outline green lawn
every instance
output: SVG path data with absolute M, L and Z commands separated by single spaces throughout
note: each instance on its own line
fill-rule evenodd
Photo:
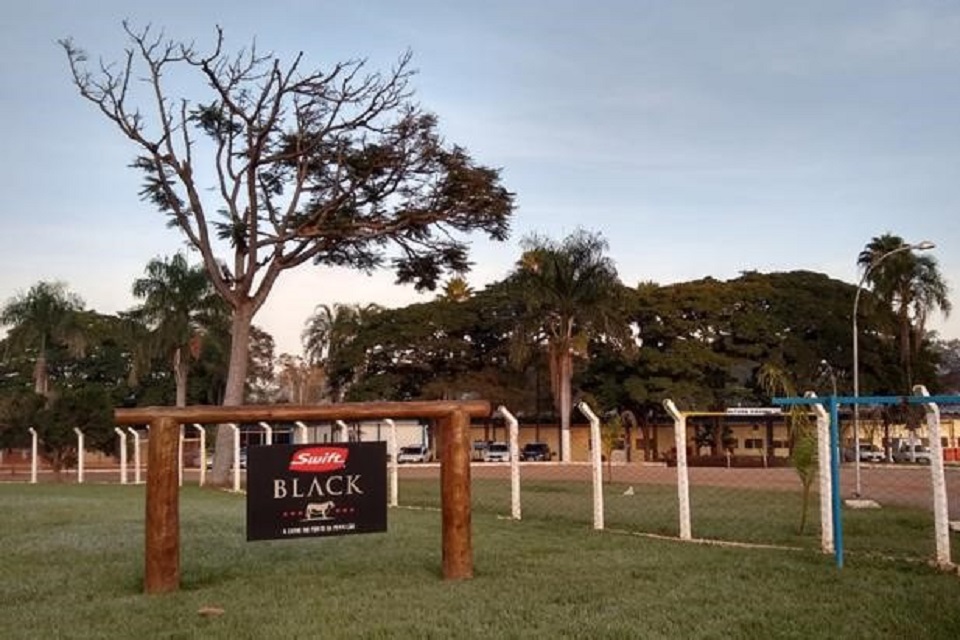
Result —
M 885 560 L 864 555 L 839 572 L 829 558 L 812 551 L 748 550 L 697 545 L 612 533 L 598 533 L 576 520 L 547 516 L 516 522 L 496 517 L 497 509 L 483 507 L 485 488 L 477 487 L 478 510 L 473 514 L 476 578 L 456 584 L 440 580 L 440 514 L 431 510 L 391 509 L 388 533 L 338 538 L 248 543 L 244 539 L 244 497 L 189 487 L 182 493 L 182 590 L 172 595 L 142 596 L 144 487 L 3 484 L 0 495 L 0 638 L 396 638 L 503 637 L 733 638 L 956 638 L 960 629 L 960 576 L 937 573 L 922 563 Z M 223 616 L 203 617 L 196 612 L 205 605 L 224 608 Z M 412 499 L 412 484 L 400 494 Z

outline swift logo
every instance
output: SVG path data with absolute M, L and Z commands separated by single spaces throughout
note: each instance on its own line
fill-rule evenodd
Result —
M 302 449 L 294 453 L 290 460 L 289 467 L 290 472 L 308 472 L 313 473 L 334 471 L 345 467 L 348 456 L 348 449 L 337 447 L 313 447 L 306 449 Z

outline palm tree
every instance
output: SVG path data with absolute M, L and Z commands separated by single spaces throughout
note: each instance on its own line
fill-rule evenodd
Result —
M 133 296 L 144 301 L 134 312 L 145 320 L 152 329 L 152 351 L 169 356 L 175 379 L 177 406 L 186 406 L 187 381 L 191 358 L 199 355 L 201 337 L 206 327 L 218 316 L 225 316 L 226 308 L 214 290 L 202 265 L 189 265 L 185 257 L 179 253 L 168 259 L 156 258 L 148 263 L 145 269 L 146 276 L 135 281 L 132 288 Z
M 804 534 L 808 516 L 812 485 L 818 474 L 817 441 L 816 430 L 805 407 L 798 405 L 792 405 L 789 410 L 790 458 L 802 486 L 801 514 L 798 529 L 800 535 Z M 784 369 L 772 363 L 766 363 L 757 370 L 757 381 L 761 388 L 772 397 L 778 395 L 797 396 L 797 387 L 792 378 Z M 820 500 L 827 499 L 822 495 Z
M 459 275 L 451 278 L 444 284 L 442 294 L 438 295 L 438 299 L 453 302 L 462 302 L 468 300 L 473 295 L 473 291 L 466 279 Z
M 12 326 L 8 340 L 8 346 L 22 351 L 37 350 L 33 376 L 35 392 L 48 397 L 50 391 L 48 365 L 49 350 L 56 345 L 66 345 L 76 356 L 83 352 L 84 334 L 80 320 L 80 313 L 85 305 L 80 297 L 68 291 L 64 283 L 40 281 L 29 289 L 27 293 L 18 295 L 7 302 L 0 311 L 0 326 Z
M 311 365 L 301 357 L 283 353 L 277 359 L 277 367 L 276 382 L 279 388 L 279 396 L 286 402 L 300 405 L 316 403 L 320 401 L 326 386 L 326 378 L 325 373 L 321 367 Z
M 858 257 L 858 265 L 866 270 L 867 282 L 872 286 L 874 294 L 892 310 L 898 319 L 901 364 L 904 368 L 908 390 L 912 387 L 912 362 L 919 352 L 925 332 L 926 322 L 931 312 L 938 309 L 946 315 L 952 308 L 948 297 L 949 289 L 939 270 L 936 258 L 928 255 L 919 255 L 912 250 L 901 250 L 907 245 L 902 238 L 888 233 L 872 238 Z
M 308 319 L 302 335 L 305 356 L 309 365 L 326 369 L 332 361 L 336 360 L 337 354 L 350 345 L 364 326 L 368 324 L 372 317 L 382 312 L 383 308 L 375 304 L 360 305 L 338 304 L 331 306 L 322 303 L 316 307 L 313 315 Z M 333 400 L 338 402 L 342 400 L 350 383 L 340 385 L 331 379 L 330 372 L 326 371 L 328 382 L 337 388 L 332 389 Z
M 621 286 L 614 263 L 604 254 L 609 244 L 598 234 L 578 230 L 559 243 L 533 235 L 522 242 L 524 251 L 514 276 L 525 305 L 517 338 L 525 345 L 531 341 L 546 346 L 550 370 L 551 385 L 561 418 L 561 460 L 570 462 L 570 418 L 572 398 L 573 357 L 585 356 L 589 339 L 600 337 L 625 347 L 629 345 L 629 331 L 618 304 Z M 522 348 L 514 354 L 517 359 L 523 359 Z

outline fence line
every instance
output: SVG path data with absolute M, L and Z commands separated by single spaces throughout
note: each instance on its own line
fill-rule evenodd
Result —
M 794 520 L 802 511 L 802 491 L 794 469 L 777 467 L 750 469 L 691 466 L 687 452 L 700 428 L 671 402 L 664 403 L 674 418 L 675 466 L 601 459 L 600 420 L 586 403 L 578 407 L 590 422 L 589 463 L 520 463 L 520 425 L 506 406 L 496 409 L 506 424 L 510 464 L 476 463 L 468 474 L 474 507 L 480 512 L 508 513 L 512 519 L 561 521 L 691 540 L 695 531 L 698 538 L 746 544 L 817 548 L 828 554 L 845 547 L 856 555 L 871 553 L 897 557 L 930 558 L 943 567 L 953 567 L 949 526 L 951 495 L 956 502 L 960 496 L 960 468 L 946 469 L 941 448 L 939 397 L 922 396 L 924 391 L 918 386 L 914 404 L 924 404 L 932 460 L 927 475 L 917 465 L 877 463 L 865 466 L 865 490 L 883 509 L 861 510 L 850 504 L 841 512 L 848 536 L 837 530 L 829 496 L 850 489 L 849 467 L 839 467 L 841 446 L 829 442 L 829 413 L 812 393 L 806 400 L 817 418 L 819 479 L 809 497 L 817 514 L 809 524 L 820 529 L 815 541 L 796 531 Z M 391 430 L 384 436 L 389 446 L 389 505 L 441 507 L 443 497 L 436 484 L 438 465 L 399 465 L 397 423 L 391 418 L 382 420 Z M 205 429 L 201 423 L 193 423 L 200 436 L 200 484 L 205 480 Z M 36 431 L 32 429 L 31 482 L 37 482 Z M 305 445 L 309 429 L 298 420 L 292 437 Z M 234 461 L 239 459 L 240 429 L 232 422 Z M 182 432 L 176 457 L 181 474 L 185 466 Z M 232 478 L 235 491 L 242 487 L 241 469 L 235 463 Z M 128 449 L 121 442 L 120 483 L 127 475 L 122 454 Z M 839 470 L 835 483 L 829 471 L 833 460 L 837 460 Z M 280 429 L 266 417 L 258 426 Z M 364 413 L 361 420 L 387 415 Z M 606 462 L 608 478 L 604 482 L 602 462 Z M 139 430 L 127 430 L 140 442 Z M 931 535 L 912 533 L 918 527 Z M 82 483 L 84 475 L 78 468 L 77 480 Z M 153 461 L 147 463 L 148 481 Z

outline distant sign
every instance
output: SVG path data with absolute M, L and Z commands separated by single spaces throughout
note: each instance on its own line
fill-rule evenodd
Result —
M 331 536 L 386 531 L 387 500 L 386 481 L 386 445 L 382 442 L 318 445 L 277 445 L 250 447 L 248 454 L 247 517 L 247 541 L 257 540 Z
M 777 415 L 781 415 L 783 411 L 778 407 L 738 407 L 734 408 L 728 408 L 724 411 L 727 415 L 740 416 L 756 416 Z

